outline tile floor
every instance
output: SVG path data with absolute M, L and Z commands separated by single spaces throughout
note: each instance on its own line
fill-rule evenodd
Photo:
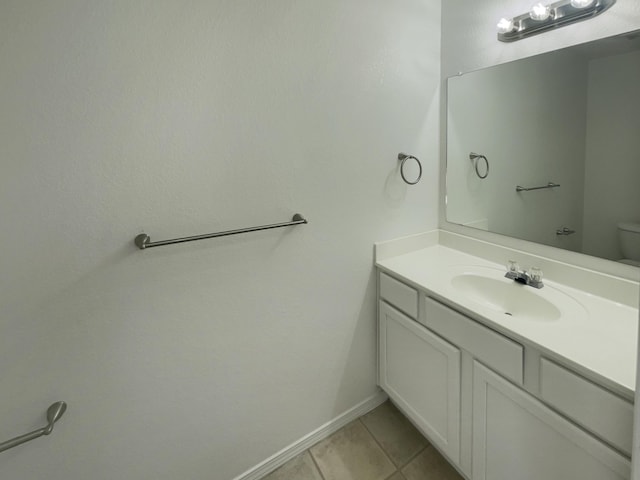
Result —
M 347 425 L 337 432 L 312 447 L 261 480 L 462 480 L 462 478 L 397 409 L 391 402 L 387 401 L 376 409 Z

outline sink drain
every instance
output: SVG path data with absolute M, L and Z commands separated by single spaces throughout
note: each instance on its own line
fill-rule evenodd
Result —
M 504 312 L 505 315 L 512 316 L 512 313 L 508 312 Z

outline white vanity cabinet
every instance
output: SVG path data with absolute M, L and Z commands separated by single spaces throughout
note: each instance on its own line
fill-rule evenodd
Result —
M 458 463 L 460 443 L 459 437 L 460 427 L 460 350 L 438 337 L 416 322 L 384 302 L 380 302 L 380 369 L 379 374 L 381 386 L 393 400 L 435 444 L 454 462 Z
M 563 417 L 557 414 L 530 395 L 476 361 L 473 368 L 473 480 L 624 480 L 629 479 L 630 469 L 628 460 Z
M 411 286 L 380 271 L 379 284 L 379 383 L 397 405 L 449 459 L 462 472 L 471 480 L 629 480 L 633 404 L 574 372 L 555 358 L 549 359 L 534 347 L 508 337 L 508 332 L 497 332 L 482 323 L 460 313 Z

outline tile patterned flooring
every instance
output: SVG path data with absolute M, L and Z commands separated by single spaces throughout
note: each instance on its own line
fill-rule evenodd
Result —
M 261 480 L 462 480 L 462 478 L 435 449 L 396 408 L 388 401 L 377 408 L 347 425 L 337 432 L 312 447 Z

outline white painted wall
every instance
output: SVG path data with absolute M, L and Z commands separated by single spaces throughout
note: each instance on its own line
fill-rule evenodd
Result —
M 587 82 L 587 63 L 579 57 L 567 52 L 559 52 L 552 55 L 538 56 L 519 62 L 514 62 L 448 79 L 447 128 L 447 221 L 466 225 L 480 219 L 487 219 L 488 230 L 519 238 L 526 238 L 545 244 L 580 250 L 582 231 Z M 490 165 L 489 175 L 484 179 L 479 178 L 469 157 L 470 151 L 486 155 Z M 550 181 L 560 184 L 561 188 L 517 193 L 516 185 L 528 187 L 545 185 Z M 555 231 L 565 225 L 577 231 L 573 236 L 558 236 Z
M 584 215 L 584 252 L 613 259 L 623 258 L 619 244 L 617 226 L 619 222 L 640 222 L 640 136 L 638 132 L 638 115 L 640 104 L 640 51 L 592 60 L 589 64 L 586 153 Z
M 1 369 L 0 430 L 5 438 L 42 426 L 45 408 L 54 400 L 65 399 L 70 407 L 52 436 L 1 454 L 0 479 L 58 480 L 231 479 L 375 393 L 375 282 L 372 270 L 372 242 L 437 227 L 440 11 L 438 0 L 270 1 L 63 1 L 5 0 L 0 7 L 0 156 L 3 174 L 0 178 L 0 272 L 0 361 Z M 287 220 L 297 211 L 309 217 L 309 226 L 142 251 L 135 250 L 132 237 L 143 231 L 159 239 Z M 425 168 L 422 183 L 410 189 L 400 182 L 395 157 L 400 150 L 419 155 Z

